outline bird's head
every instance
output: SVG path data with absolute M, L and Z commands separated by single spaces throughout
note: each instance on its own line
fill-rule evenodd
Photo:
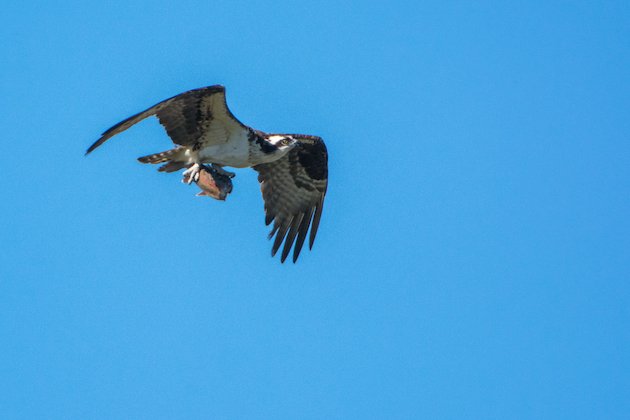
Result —
M 269 143 L 277 149 L 277 153 L 284 154 L 296 146 L 298 142 L 295 138 L 290 135 L 276 134 L 278 135 L 269 135 L 266 139 Z
M 263 163 L 267 163 L 275 161 L 283 157 L 291 150 L 299 144 L 298 140 L 292 135 L 278 134 L 268 134 L 266 135 L 258 136 L 255 141 L 258 147 L 253 151 L 254 155 L 252 157 L 258 164 Z

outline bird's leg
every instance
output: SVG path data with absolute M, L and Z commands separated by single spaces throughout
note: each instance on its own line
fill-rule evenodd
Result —
M 182 182 L 190 185 L 193 181 L 198 181 L 200 175 L 201 165 L 197 163 L 192 164 L 187 170 L 183 172 L 183 177 Z
M 214 164 L 214 163 L 210 166 L 219 174 L 231 178 L 235 177 L 235 173 L 227 171 L 223 169 L 222 165 Z

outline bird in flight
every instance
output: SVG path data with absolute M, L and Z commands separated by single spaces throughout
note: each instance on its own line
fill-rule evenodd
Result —
M 235 118 L 227 106 L 224 86 L 216 85 L 185 92 L 165 100 L 120 122 L 104 132 L 100 138 L 87 149 L 86 156 L 109 139 L 148 117 L 156 116 L 175 145 L 173 149 L 137 158 L 141 163 L 164 164 L 157 170 L 170 173 L 185 168 L 183 181 L 189 184 L 195 181 L 205 191 L 209 181 L 228 180 L 230 192 L 233 173 L 223 170 L 224 166 L 239 168 L 250 167 L 257 171 L 263 197 L 266 225 L 274 223 L 268 239 L 275 237 L 272 248 L 273 257 L 282 245 L 281 262 L 285 261 L 293 247 L 293 263 L 297 260 L 310 227 L 309 248 L 313 246 L 321 218 L 328 180 L 328 158 L 326 146 L 320 137 L 300 134 L 270 134 L 248 127 Z M 215 184 L 225 185 L 224 181 Z

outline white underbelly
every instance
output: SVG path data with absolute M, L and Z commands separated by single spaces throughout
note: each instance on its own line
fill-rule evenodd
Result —
M 247 167 L 251 166 L 250 159 L 250 145 L 247 136 L 232 136 L 227 143 L 205 147 L 199 151 L 199 157 L 202 163 L 213 163 L 221 165 L 239 168 Z

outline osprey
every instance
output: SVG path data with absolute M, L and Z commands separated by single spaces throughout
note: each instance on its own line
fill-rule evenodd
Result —
M 272 248 L 273 257 L 284 242 L 281 258 L 283 263 L 293 247 L 293 263 L 297 261 L 310 226 L 309 249 L 313 246 L 320 221 L 328 182 L 327 149 L 322 139 L 316 136 L 297 134 L 268 134 L 245 125 L 235 118 L 227 106 L 224 86 L 216 85 L 188 91 L 165 100 L 120 122 L 104 132 L 98 140 L 87 149 L 86 156 L 109 139 L 148 117 L 155 115 L 176 147 L 172 149 L 138 158 L 141 163 L 162 164 L 158 171 L 173 172 L 185 168 L 183 182 L 189 184 L 195 181 L 201 186 L 213 178 L 217 185 L 226 185 L 217 181 L 228 179 L 230 192 L 233 174 L 224 170 L 223 166 L 241 168 L 250 167 L 257 171 L 263 197 L 266 225 L 274 223 L 268 239 L 275 238 Z

